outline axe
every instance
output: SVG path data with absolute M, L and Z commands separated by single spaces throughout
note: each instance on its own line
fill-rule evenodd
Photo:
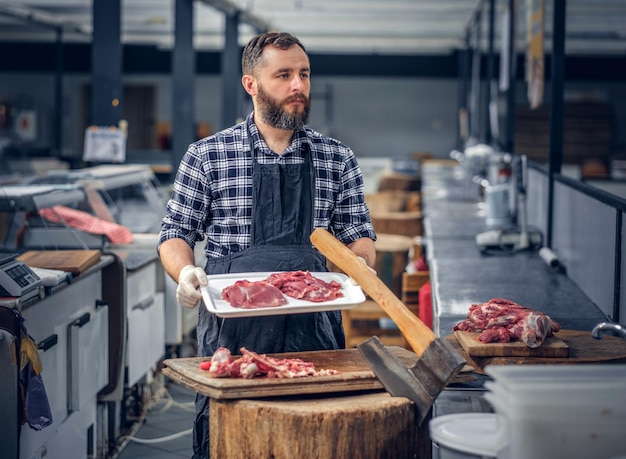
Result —
M 349 249 L 323 228 L 316 228 L 309 238 L 317 249 L 355 281 L 373 300 L 377 302 L 396 324 L 405 338 L 419 358 L 414 367 L 408 368 L 383 345 L 377 337 L 372 337 L 357 346 L 376 376 L 391 395 L 405 397 L 413 401 L 416 407 L 416 420 L 420 425 L 428 415 L 436 398 L 451 380 L 455 377 L 466 362 L 448 342 L 435 336 L 431 329 L 427 326 L 398 299 L 396 295 Z

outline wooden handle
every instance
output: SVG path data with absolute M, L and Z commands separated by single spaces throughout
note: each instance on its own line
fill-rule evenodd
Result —
M 338 267 L 359 284 L 362 289 L 375 301 L 376 301 L 397 325 L 401 332 L 415 352 L 421 356 L 426 349 L 436 337 L 430 328 L 424 324 L 421 320 L 404 305 L 401 301 L 365 264 L 361 262 L 353 252 L 323 228 L 316 228 L 309 237 L 315 247 Z

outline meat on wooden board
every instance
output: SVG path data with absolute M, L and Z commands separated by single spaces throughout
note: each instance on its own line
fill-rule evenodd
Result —
M 233 358 L 229 349 L 221 347 L 216 350 L 210 361 L 202 361 L 199 365 L 202 370 L 207 370 L 212 377 L 249 378 L 260 376 L 271 378 L 293 378 L 339 374 L 337 370 L 328 370 L 324 369 L 316 370 L 314 364 L 297 358 L 286 358 L 280 359 L 271 357 L 264 354 L 258 354 L 243 347 L 239 351 L 243 354 L 238 359 Z
M 341 284 L 335 281 L 327 282 L 314 276 L 308 271 L 295 271 L 275 273 L 263 280 L 257 281 L 240 280 L 222 290 L 222 298 L 228 302 L 232 307 L 248 309 L 264 307 L 276 307 L 288 304 L 283 294 L 296 299 L 319 303 L 343 297 Z
M 510 300 L 501 298 L 494 298 L 484 303 L 472 304 L 469 310 L 467 318 L 455 325 L 454 330 L 474 332 L 482 332 L 477 338 L 482 343 L 520 341 L 530 348 L 539 347 L 547 338 L 560 330 L 560 325 L 546 314 L 520 305 Z

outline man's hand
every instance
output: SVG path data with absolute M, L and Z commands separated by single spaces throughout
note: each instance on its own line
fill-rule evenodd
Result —
M 202 298 L 202 295 L 199 289 L 199 286 L 208 285 L 208 280 L 206 274 L 202 268 L 191 265 L 186 265 L 181 269 L 178 279 L 178 286 L 176 292 L 176 299 L 180 305 L 189 308 L 195 307 Z

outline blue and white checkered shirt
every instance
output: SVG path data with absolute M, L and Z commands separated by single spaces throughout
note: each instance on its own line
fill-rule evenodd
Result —
M 307 127 L 296 132 L 288 149 L 281 156 L 271 152 L 260 136 L 251 114 L 246 121 L 190 145 L 180 164 L 159 237 L 159 245 L 170 238 L 182 238 L 193 249 L 196 242 L 206 237 L 206 257 L 220 257 L 249 248 L 251 241 L 252 190 L 252 167 L 248 137 L 247 123 L 257 151 L 257 159 L 261 164 L 280 163 L 291 164 L 304 162 L 302 143 L 309 142 L 315 173 L 315 209 L 314 226 L 326 228 L 344 243 L 350 243 L 362 237 L 376 239 L 368 209 L 364 200 L 362 175 L 354 155 L 350 148 Z

